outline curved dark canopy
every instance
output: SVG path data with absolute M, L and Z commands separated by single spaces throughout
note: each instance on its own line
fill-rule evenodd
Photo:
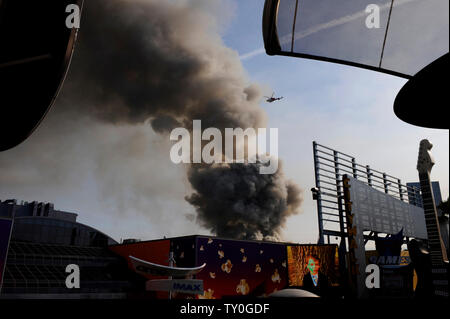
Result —
M 449 0 L 277 0 L 266 0 L 263 21 L 263 30 L 266 53 L 270 55 L 283 55 L 321 60 L 356 66 L 407 78 L 410 78 L 427 65 L 449 51 Z M 379 27 L 374 27 L 374 16 L 379 16 Z
M 17 145 L 28 137 L 44 117 L 57 95 L 66 74 L 70 61 L 76 36 L 76 29 L 71 29 L 66 26 L 66 18 L 70 13 L 66 13 L 66 7 L 70 4 L 77 4 L 81 8 L 83 0 L 60 0 L 56 1 L 40 0 L 0 0 L 0 151 L 8 149 Z
M 445 115 L 448 109 L 448 102 L 449 96 L 448 92 L 449 84 L 449 53 L 434 61 L 420 71 L 404 85 L 397 95 L 394 104 L 394 111 L 398 118 L 410 124 L 428 128 L 449 129 L 450 122 Z

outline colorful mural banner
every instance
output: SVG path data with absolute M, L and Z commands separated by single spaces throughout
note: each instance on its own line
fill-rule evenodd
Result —
M 197 264 L 201 264 L 206 263 L 206 267 L 195 278 L 204 280 L 204 294 L 197 296 L 201 299 L 217 299 L 227 296 L 264 296 L 287 287 L 288 280 L 287 269 L 286 246 L 285 244 L 230 240 L 215 238 L 199 237 L 196 239 L 197 257 Z
M 311 261 L 310 268 L 317 267 L 319 276 L 314 276 L 314 281 L 322 283 L 325 279 L 330 287 L 339 285 L 339 265 L 337 245 L 291 245 L 284 243 L 225 239 L 209 236 L 187 236 L 175 238 L 129 244 L 110 246 L 111 250 L 129 260 L 129 255 L 148 261 L 162 265 L 168 265 L 169 250 L 173 252 L 174 262 L 174 267 L 188 268 L 197 267 L 206 264 L 202 270 L 194 275 L 186 276 L 186 280 L 201 280 L 203 284 L 203 293 L 195 296 L 199 299 L 220 299 L 224 297 L 250 296 L 252 297 L 267 296 L 274 292 L 293 286 L 304 286 L 304 280 L 311 254 L 317 257 L 315 262 Z M 193 298 L 188 295 L 181 292 L 174 293 L 171 298 Z M 147 275 L 147 279 L 156 279 L 155 276 Z M 167 296 L 158 294 L 158 298 L 167 298 Z M 167 279 L 167 276 L 159 276 L 160 279 Z

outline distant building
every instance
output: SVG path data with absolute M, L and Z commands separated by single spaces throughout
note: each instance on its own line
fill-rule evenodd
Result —
M 423 207 L 423 204 L 420 189 L 421 189 L 420 184 L 419 182 L 411 182 L 406 184 L 408 188 L 408 193 L 409 203 L 416 206 Z M 441 192 L 440 185 L 438 181 L 434 181 L 430 184 L 432 184 L 432 189 L 435 202 L 435 205 L 438 206 L 442 201 L 442 197 Z
M 77 214 L 69 212 L 55 210 L 53 204 L 36 202 L 18 202 L 14 200 L 0 201 L 0 298 L 124 298 L 127 292 L 132 291 L 134 274 L 128 271 L 126 262 L 108 249 L 108 245 L 117 244 L 115 240 L 100 231 L 76 221 Z M 65 282 L 67 275 L 66 266 L 70 264 L 75 264 L 79 266 L 80 272 L 80 289 L 67 289 Z
M 306 290 L 315 289 L 319 295 L 336 296 L 340 293 L 340 281 L 337 245 L 304 245 L 276 242 L 225 239 L 212 236 L 202 236 L 196 235 L 147 241 L 142 241 L 132 238 L 126 239 L 120 244 L 102 232 L 76 221 L 77 214 L 55 210 L 52 203 L 20 202 L 14 200 L 0 201 L 0 299 L 37 298 L 168 298 L 168 293 L 145 290 L 147 280 L 161 277 L 139 274 L 132 266 L 130 256 L 165 266 L 169 265 L 169 256 L 173 255 L 175 266 L 191 268 L 206 264 L 205 268 L 195 278 L 203 281 L 205 290 L 192 295 L 174 294 L 175 298 L 220 298 L 228 296 L 260 296 L 267 295 L 290 286 L 305 286 Z M 311 258 L 315 258 L 320 267 L 320 271 L 317 275 L 319 286 L 308 286 L 304 281 L 304 271 Z M 66 267 L 70 264 L 78 265 L 80 270 L 80 288 L 67 288 L 66 283 Z
M 408 188 L 408 193 L 409 203 L 416 206 L 423 207 L 423 203 L 422 198 L 420 191 L 420 182 L 412 182 L 406 184 Z M 444 216 L 441 210 L 437 208 L 439 219 L 440 228 L 441 236 L 444 242 L 447 252 L 449 249 L 449 223 L 448 218 Z M 436 207 L 440 205 L 442 201 L 442 197 L 441 192 L 440 185 L 438 181 L 433 181 L 431 184 L 435 203 Z

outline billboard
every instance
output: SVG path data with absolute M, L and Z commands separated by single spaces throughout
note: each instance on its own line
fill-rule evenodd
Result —
M 293 245 L 287 247 L 288 272 L 289 276 L 289 286 L 296 286 L 312 292 L 320 296 L 325 295 L 328 288 L 339 285 L 339 264 L 338 249 L 337 245 Z
M 286 244 L 231 240 L 203 237 L 197 237 L 196 242 L 197 265 L 206 264 L 205 268 L 195 277 L 204 281 L 204 294 L 197 296 L 201 299 L 218 299 L 224 296 L 258 296 L 267 295 L 271 293 L 282 289 L 286 287 L 288 283 L 286 249 Z
M 424 213 L 423 209 L 404 202 L 378 190 L 348 175 L 344 175 L 344 194 L 350 250 L 350 272 L 359 297 L 367 296 L 368 292 L 365 283 L 365 275 L 366 263 L 364 231 L 372 231 L 394 235 L 400 233 L 404 236 L 423 239 L 427 238 Z
M 6 266 L 7 253 L 8 251 L 10 237 L 13 221 L 10 219 L 4 219 L 0 218 L 0 293 L 1 291 L 4 270 Z
M 137 262 L 153 268 L 149 273 L 155 274 L 153 270 L 165 270 L 170 269 L 182 272 L 195 269 L 195 272 L 186 273 L 173 279 L 201 281 L 203 293 L 196 294 L 194 298 L 203 299 L 220 299 L 224 297 L 249 297 L 266 296 L 290 286 L 304 286 L 305 271 L 309 260 L 305 258 L 314 255 L 319 259 L 318 265 L 320 281 L 327 281 L 330 287 L 337 286 L 339 282 L 339 268 L 338 251 L 336 245 L 289 245 L 285 243 L 257 241 L 225 239 L 209 236 L 202 236 L 194 235 L 147 242 L 110 246 L 110 249 L 128 260 L 131 269 L 130 255 L 136 258 Z M 165 272 L 165 276 L 145 275 L 149 279 L 166 279 L 147 283 L 153 288 L 157 287 L 167 287 L 169 273 Z M 182 291 L 173 291 L 172 298 L 192 298 L 192 295 Z M 160 265 L 168 265 L 169 251 L 173 251 L 174 268 Z M 159 294 L 156 298 L 167 298 L 167 295 Z
M 403 228 L 403 235 L 405 236 L 423 239 L 427 239 L 427 233 L 423 208 L 412 205 L 397 199 L 368 185 L 367 184 L 352 177 L 348 176 L 349 182 L 348 181 L 350 195 L 350 199 L 352 204 L 352 211 L 355 215 L 354 222 L 360 231 L 367 230 L 390 234 L 398 234 Z

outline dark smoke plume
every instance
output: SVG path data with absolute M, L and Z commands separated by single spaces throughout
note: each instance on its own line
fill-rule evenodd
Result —
M 188 202 L 195 206 L 200 220 L 203 226 L 210 229 L 219 236 L 223 236 L 244 239 L 267 239 L 278 240 L 280 228 L 284 225 L 287 217 L 296 213 L 298 208 L 301 203 L 300 190 L 296 184 L 285 180 L 283 175 L 279 170 L 276 174 L 268 175 L 259 174 L 260 163 L 254 164 L 218 164 L 207 167 L 197 166 L 192 166 L 188 173 L 188 178 L 196 192 L 187 198 Z
M 202 127 L 231 128 L 265 127 L 266 119 L 265 114 L 258 105 L 263 95 L 259 86 L 248 83 L 237 53 L 223 45 L 214 17 L 201 9 L 196 1 L 95 0 L 87 2 L 84 9 L 78 45 L 66 91 L 74 92 L 74 96 L 70 101 L 73 108 L 100 121 L 116 124 L 136 124 L 149 122 L 155 132 L 165 135 L 175 127 L 191 128 L 193 119 L 202 120 Z M 258 170 L 259 164 L 233 164 L 229 165 L 197 165 L 188 167 L 188 178 L 193 188 L 193 194 L 185 199 L 197 209 L 199 223 L 220 236 L 239 238 L 263 238 L 276 237 L 287 216 L 296 213 L 301 201 L 301 193 L 297 186 L 285 180 L 280 168 L 275 175 L 260 175 Z
M 236 53 L 222 44 L 214 19 L 203 11 L 189 6 L 189 2 L 182 4 L 168 1 L 118 0 L 98 0 L 86 2 L 72 78 L 72 87 L 68 88 L 76 92 L 83 92 L 85 102 L 76 106 L 86 108 L 89 113 L 104 121 L 115 123 L 141 123 L 150 119 L 153 128 L 158 132 L 169 132 L 175 126 L 189 127 L 192 123 L 192 119 L 200 119 L 205 127 L 261 127 L 265 125 L 265 115 L 257 105 L 262 95 L 260 88 L 247 82 L 244 71 Z

